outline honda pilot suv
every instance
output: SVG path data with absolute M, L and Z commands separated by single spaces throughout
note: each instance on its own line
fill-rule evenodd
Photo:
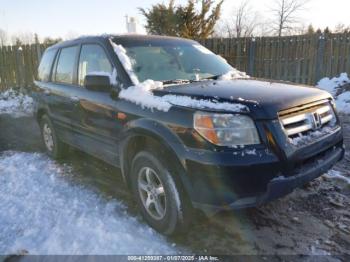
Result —
M 222 210 L 237 209 L 257 206 L 287 194 L 323 174 L 342 158 L 344 154 L 342 130 L 337 116 L 334 102 L 330 94 L 316 88 L 275 81 L 252 78 L 230 66 L 225 60 L 194 41 L 171 37 L 124 35 L 117 36 L 106 35 L 95 37 L 85 37 L 56 44 L 45 51 L 40 64 L 33 94 L 36 100 L 36 115 L 48 154 L 54 158 L 63 157 L 68 145 L 79 149 L 121 169 L 124 182 L 130 189 L 137 202 L 144 219 L 157 230 L 165 234 L 171 234 L 188 226 L 192 219 L 194 210 L 200 210 L 209 215 Z

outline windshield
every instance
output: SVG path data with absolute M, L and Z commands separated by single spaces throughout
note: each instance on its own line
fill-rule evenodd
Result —
M 183 42 L 169 43 L 170 42 L 160 43 L 145 43 L 143 46 L 140 42 L 133 46 L 132 44 L 123 45 L 132 63 L 134 74 L 135 72 L 140 82 L 150 79 L 163 82 L 180 79 L 183 80 L 197 80 L 212 77 L 219 75 L 225 74 L 233 69 L 225 60 L 199 44 L 195 42 L 187 42 Z

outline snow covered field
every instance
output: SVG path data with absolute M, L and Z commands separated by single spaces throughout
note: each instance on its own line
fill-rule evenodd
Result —
M 2 152 L 0 158 L 0 254 L 13 254 L 27 252 L 31 254 L 174 254 L 178 252 L 176 248 L 157 233 L 127 213 L 123 204 L 115 200 L 107 201 L 89 190 L 76 185 L 70 182 L 71 170 L 68 166 L 61 165 L 51 160 L 47 156 L 37 153 L 9 152 Z

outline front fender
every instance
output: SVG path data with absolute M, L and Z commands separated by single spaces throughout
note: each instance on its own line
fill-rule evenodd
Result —
M 170 150 L 173 151 L 183 165 L 185 165 L 185 160 L 181 156 L 185 156 L 185 147 L 180 139 L 172 130 L 162 123 L 158 122 L 154 120 L 142 118 L 135 120 L 129 122 L 123 129 L 121 133 L 121 141 L 122 141 L 120 149 L 121 149 L 120 153 L 123 154 L 125 146 L 127 145 L 129 140 L 137 136 L 143 136 L 151 138 L 155 140 L 165 146 Z
M 136 137 L 143 137 L 150 138 L 164 146 L 166 151 L 170 153 L 172 157 L 176 158 L 170 164 L 174 164 L 176 160 L 180 165 L 181 170 L 179 173 L 180 179 L 186 190 L 190 195 L 190 182 L 188 177 L 186 174 L 186 163 L 185 159 L 186 153 L 186 148 L 178 136 L 168 127 L 162 123 L 158 122 L 154 120 L 148 119 L 142 118 L 144 119 L 139 119 L 129 122 L 122 131 L 120 136 L 121 140 L 119 155 L 120 155 L 120 162 L 123 175 L 125 181 L 128 181 L 127 178 L 128 171 L 126 165 L 126 151 L 131 140 Z

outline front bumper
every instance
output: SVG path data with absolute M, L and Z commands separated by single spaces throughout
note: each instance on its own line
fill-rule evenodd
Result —
M 343 140 L 342 131 L 340 130 L 314 143 L 301 148 L 285 148 L 283 152 L 289 152 L 289 155 L 282 156 L 265 147 L 255 149 L 255 154 L 246 154 L 252 149 L 242 149 L 241 153 L 233 152 L 208 152 L 200 154 L 194 151 L 189 151 L 187 156 L 186 163 L 188 180 L 190 184 L 188 191 L 194 207 L 200 209 L 209 214 L 222 210 L 239 209 L 257 206 L 283 196 L 293 191 L 294 189 L 303 185 L 327 172 L 335 164 L 343 158 L 345 151 L 343 144 Z
M 194 203 L 194 206 L 207 212 L 216 212 L 222 210 L 239 209 L 257 206 L 263 204 L 281 197 L 291 193 L 294 189 L 299 187 L 309 182 L 318 177 L 326 172 L 336 163 L 343 158 L 344 154 L 344 148 L 334 148 L 332 152 L 326 153 L 324 157 L 319 159 L 318 164 L 314 163 L 304 167 L 304 170 L 294 176 L 286 177 L 281 176 L 273 179 L 269 182 L 267 186 L 267 190 L 264 194 L 256 196 L 243 198 L 238 199 L 229 204 L 220 206 L 216 205 L 211 205 L 200 203 Z

